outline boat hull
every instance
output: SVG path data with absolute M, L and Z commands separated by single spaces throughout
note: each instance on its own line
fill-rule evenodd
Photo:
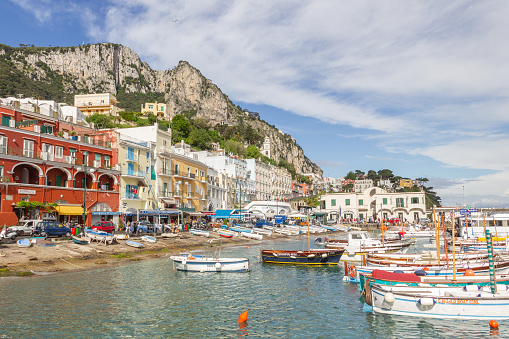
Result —
M 126 245 L 137 248 L 141 248 L 145 246 L 143 244 L 132 241 L 129 241 L 129 240 L 125 242 Z
M 174 261 L 174 265 L 177 270 L 193 272 L 246 272 L 250 271 L 250 263 L 248 258 L 217 258 L 197 257 L 173 256 L 170 258 Z
M 508 306 L 509 300 L 509 295 L 506 290 L 502 293 L 492 294 L 487 292 L 479 293 L 480 292 L 470 293 L 462 292 L 461 288 L 444 288 L 442 293 L 439 291 L 432 291 L 433 288 L 428 288 L 426 293 L 415 292 L 420 288 L 411 287 L 407 293 L 399 287 L 393 286 L 383 286 L 371 284 L 371 298 L 374 313 L 432 318 L 473 319 L 504 320 L 509 318 Z M 390 292 L 392 295 L 387 296 Z
M 261 250 L 261 255 L 263 263 L 280 264 L 303 265 L 337 265 L 339 262 L 344 250 L 315 249 L 317 250 L 305 251 L 296 251 L 274 250 Z

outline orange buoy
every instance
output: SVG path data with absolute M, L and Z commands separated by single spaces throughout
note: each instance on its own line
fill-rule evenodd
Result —
M 245 246 L 246 250 L 248 247 L 249 246 Z
M 467 276 L 475 276 L 475 272 L 471 269 L 466 269 L 464 275 Z
M 247 321 L 247 317 L 249 309 L 246 310 L 246 311 L 239 315 L 238 322 L 239 323 L 243 323 Z
M 497 321 L 493 320 L 492 319 L 489 323 L 491 329 L 498 329 L 499 325 Z
M 430 269 L 428 267 L 424 267 L 423 270 L 423 271 L 427 271 Z

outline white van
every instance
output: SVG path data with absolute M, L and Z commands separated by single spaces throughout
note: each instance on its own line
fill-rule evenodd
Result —
M 14 226 L 12 226 L 7 229 L 7 233 L 12 232 L 16 232 L 17 236 L 28 235 L 32 235 L 38 222 L 43 221 L 39 219 L 30 219 L 28 220 L 21 220 Z

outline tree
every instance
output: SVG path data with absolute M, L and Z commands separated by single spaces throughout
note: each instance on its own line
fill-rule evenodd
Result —
M 378 176 L 384 179 L 388 179 L 394 176 L 393 172 L 390 170 L 388 169 L 378 170 Z
M 211 141 L 210 137 L 206 130 L 198 129 L 193 129 L 190 133 L 188 138 L 186 139 L 186 143 L 187 143 L 193 147 L 197 148 L 201 150 L 206 149 L 208 148 Z
M 357 178 L 361 177 L 365 175 L 365 172 L 359 170 L 355 170 L 355 172 L 356 178 Z
M 91 123 L 92 121 L 97 128 L 114 128 L 115 124 L 112 117 L 104 114 L 103 114 L 96 113 L 86 118 L 87 122 Z
M 374 182 L 377 178 L 378 180 L 378 175 L 376 171 L 372 170 L 369 170 L 367 174 L 367 178 L 373 180 Z
M 350 171 L 345 178 L 346 179 L 355 180 L 356 178 L 355 172 L 354 174 L 352 171 Z
M 246 158 L 255 159 L 261 158 L 262 156 L 261 152 L 259 150 L 256 146 L 252 145 L 250 146 L 248 146 L 246 152 Z
M 191 125 L 187 119 L 182 115 L 177 115 L 175 116 L 174 116 L 171 123 L 172 135 L 172 141 L 175 143 L 181 142 L 179 141 L 182 140 L 186 139 L 191 131 Z

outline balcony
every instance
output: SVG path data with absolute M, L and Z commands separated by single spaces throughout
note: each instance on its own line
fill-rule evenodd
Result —
M 173 198 L 174 196 L 173 192 L 172 192 L 167 189 L 162 188 L 164 187 L 159 187 L 159 192 L 158 196 L 160 197 Z
M 138 160 L 138 156 L 136 155 L 130 154 L 129 156 L 128 154 L 126 161 L 129 162 L 136 162 L 137 164 Z
M 144 178 L 145 177 L 145 173 L 142 171 L 135 170 L 131 170 L 127 168 L 122 168 L 121 173 L 122 176 L 131 176 L 135 177 Z
M 158 172 L 159 175 L 168 176 L 173 176 L 173 174 L 171 170 L 167 168 L 162 168 L 164 169 L 159 169 Z
M 139 194 L 140 193 L 133 193 L 123 192 L 121 197 L 122 199 L 126 199 L 139 200 L 140 199 Z

